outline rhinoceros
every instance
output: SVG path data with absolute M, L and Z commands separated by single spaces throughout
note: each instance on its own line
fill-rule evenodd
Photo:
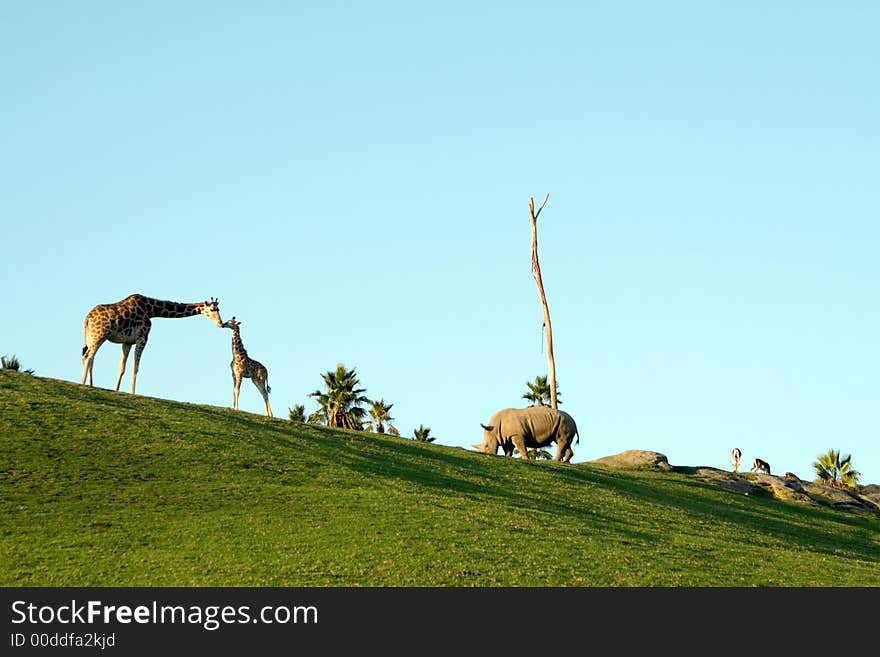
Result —
M 477 451 L 495 455 L 501 446 L 506 456 L 512 456 L 515 447 L 523 458 L 528 459 L 527 448 L 542 448 L 554 442 L 557 444 L 556 461 L 569 462 L 574 454 L 571 448 L 573 442 L 579 442 L 579 435 L 575 421 L 568 413 L 545 406 L 538 405 L 524 408 L 509 408 L 498 411 L 491 416 L 488 425 L 480 423 L 483 429 L 483 442 L 473 446 Z

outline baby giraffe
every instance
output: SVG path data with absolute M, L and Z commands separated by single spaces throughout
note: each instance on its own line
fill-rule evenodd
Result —
M 268 372 L 266 367 L 258 361 L 249 357 L 241 339 L 239 328 L 241 324 L 234 316 L 221 325 L 225 328 L 230 328 L 232 332 L 232 348 L 233 358 L 231 365 L 234 385 L 233 394 L 233 409 L 238 411 L 238 399 L 242 378 L 251 378 L 264 399 L 267 416 L 272 416 L 268 395 L 271 391 L 268 381 Z

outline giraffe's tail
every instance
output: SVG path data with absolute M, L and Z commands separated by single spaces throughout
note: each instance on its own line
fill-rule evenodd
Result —
M 88 342 L 88 336 L 89 316 L 87 315 L 84 321 L 83 326 L 83 330 L 84 336 L 86 343 Z M 84 358 L 88 350 L 88 343 L 82 349 L 82 357 Z

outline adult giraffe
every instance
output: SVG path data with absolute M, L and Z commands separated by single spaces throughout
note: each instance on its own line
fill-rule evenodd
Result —
M 146 345 L 151 327 L 151 318 L 180 318 L 203 314 L 221 328 L 223 324 L 219 312 L 218 300 L 212 297 L 210 301 L 183 303 L 156 299 L 138 294 L 133 294 L 117 302 L 98 305 L 91 309 L 84 320 L 84 331 L 85 345 L 82 351 L 83 368 L 81 384 L 93 385 L 92 372 L 95 355 L 102 344 L 108 340 L 122 345 L 122 354 L 115 389 L 119 390 L 131 346 L 136 345 L 131 377 L 131 394 L 135 393 L 136 378 L 142 353 Z

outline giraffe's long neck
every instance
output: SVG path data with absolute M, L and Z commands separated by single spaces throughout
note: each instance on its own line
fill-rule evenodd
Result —
M 202 303 L 185 303 L 162 300 L 145 297 L 142 300 L 147 310 L 147 314 L 151 317 L 162 318 L 180 318 L 194 316 L 201 312 Z
M 239 330 L 236 327 L 232 332 L 232 351 L 235 358 L 246 360 L 248 359 L 248 355 L 241 338 Z

